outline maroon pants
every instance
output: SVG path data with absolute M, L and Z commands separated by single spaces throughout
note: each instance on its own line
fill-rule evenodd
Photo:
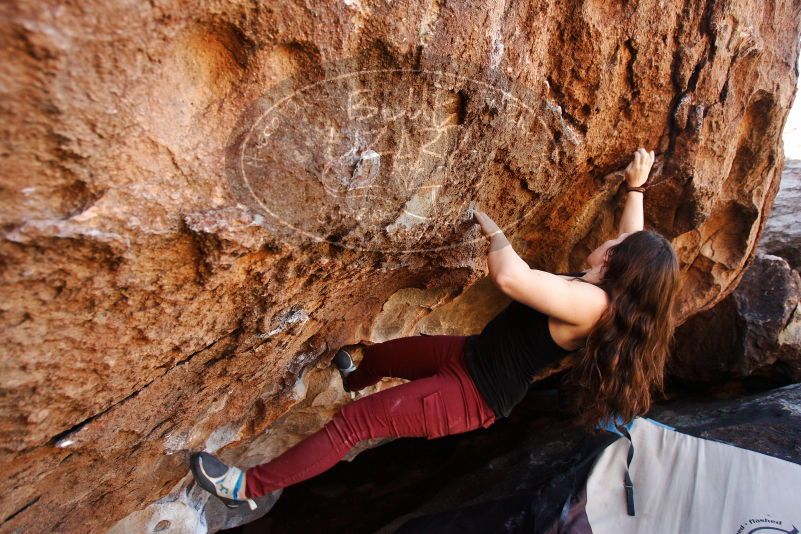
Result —
M 355 391 L 376 383 L 383 377 L 399 377 L 411 381 L 363 397 L 347 404 L 322 428 L 270 461 L 247 469 L 246 474 L 247 497 L 254 498 L 312 477 L 332 467 L 353 447 L 362 440 L 381 437 L 424 437 L 431 439 L 490 426 L 495 421 L 495 415 L 478 391 L 465 366 L 464 355 L 465 336 L 419 335 L 399 338 L 368 346 L 357 369 L 347 377 L 348 386 Z

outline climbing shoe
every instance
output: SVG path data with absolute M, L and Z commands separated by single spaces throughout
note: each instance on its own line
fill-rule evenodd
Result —
M 197 484 L 202 488 L 216 496 L 229 508 L 237 508 L 246 502 L 252 511 L 257 508 L 255 500 L 245 497 L 244 473 L 239 468 L 227 466 L 208 452 L 191 453 L 190 460 L 190 467 Z
M 347 384 L 347 375 L 356 370 L 357 368 L 348 352 L 343 349 L 339 349 L 334 357 L 334 361 L 339 371 L 342 378 L 343 387 L 347 393 L 351 391 Z

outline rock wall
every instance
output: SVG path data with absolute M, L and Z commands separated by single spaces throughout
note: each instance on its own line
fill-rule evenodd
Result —
M 801 251 L 799 247 L 799 183 L 798 179 L 799 161 L 788 159 L 783 167 L 781 185 L 757 246 L 757 251 L 735 290 L 713 307 L 691 317 L 677 329 L 675 348 L 668 367 L 671 377 L 686 385 L 713 384 L 715 389 L 729 389 L 748 384 L 762 389 L 801 381 L 801 278 L 798 271 Z M 787 128 L 783 136 L 787 139 Z
M 658 0 L 613 5 L 599 1 L 449 2 L 254 3 L 213 1 L 191 6 L 166 0 L 134 5 L 116 2 L 24 2 L 0 5 L 2 170 L 2 371 L 0 381 L 0 471 L 6 491 L 0 507 L 0 532 L 98 532 L 160 498 L 175 496 L 185 485 L 189 450 L 242 450 L 330 379 L 329 359 L 338 346 L 414 334 L 425 320 L 431 332 L 475 330 L 482 315 L 464 295 L 490 299 L 470 286 L 486 273 L 484 244 L 468 220 L 475 203 L 498 218 L 520 253 L 535 267 L 549 270 L 581 268 L 588 251 L 613 233 L 622 205 L 622 172 L 636 146 L 654 147 L 658 155 L 646 204 L 646 225 L 669 236 L 680 255 L 683 272 L 680 319 L 712 306 L 734 288 L 749 261 L 778 188 L 782 157 L 780 133 L 795 92 L 800 10 L 798 1 L 689 2 L 681 6 Z M 287 94 L 303 97 L 261 123 Z M 322 415 L 336 406 L 328 394 L 316 406 Z M 180 528 L 164 518 L 154 529 Z M 354 192 L 381 191 L 373 198 Z
M 781 185 L 765 227 L 764 231 L 758 243 L 758 250 L 770 254 L 784 257 L 793 269 L 801 272 L 801 212 L 799 208 L 801 204 L 801 160 L 786 160 L 782 173 Z
M 693 316 L 677 329 L 675 351 L 669 363 L 669 371 L 672 376 L 692 383 L 718 383 L 749 377 L 763 379 L 768 383 L 781 384 L 801 382 L 801 276 L 781 257 L 759 252 L 755 257 L 735 290 L 713 308 Z

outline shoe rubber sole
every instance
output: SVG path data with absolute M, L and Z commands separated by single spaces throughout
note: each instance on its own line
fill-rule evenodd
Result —
M 356 367 L 351 356 L 347 351 L 343 349 L 339 349 L 336 354 L 334 358 L 334 362 L 341 373 L 342 372 L 350 372 L 355 371 Z
M 350 354 L 345 349 L 339 349 L 336 354 L 333 360 L 340 373 L 342 379 L 343 389 L 347 392 L 351 392 L 351 390 L 347 384 L 347 377 L 349 373 L 354 371 L 357 369 Z

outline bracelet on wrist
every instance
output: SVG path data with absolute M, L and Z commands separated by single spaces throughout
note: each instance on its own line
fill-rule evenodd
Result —
M 639 192 L 644 194 L 647 188 L 642 186 L 627 186 L 626 189 L 627 192 Z
M 503 230 L 499 229 L 486 236 L 488 238 L 494 237 L 492 236 L 499 234 L 497 233 L 502 233 L 502 231 Z

